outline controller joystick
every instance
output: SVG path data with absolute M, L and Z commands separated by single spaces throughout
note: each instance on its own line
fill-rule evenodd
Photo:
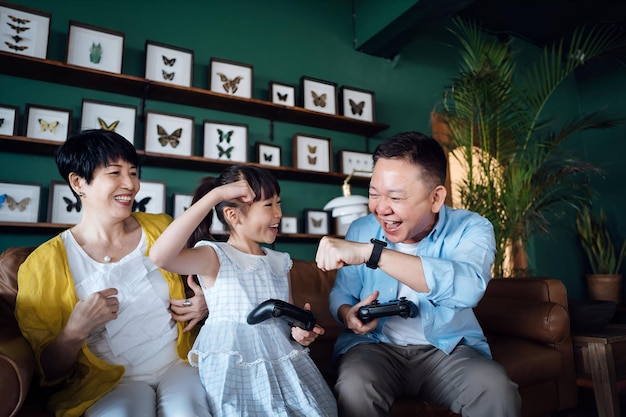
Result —
M 315 327 L 317 318 L 311 311 L 303 309 L 294 305 L 281 300 L 273 299 L 268 299 L 260 304 L 251 311 L 247 318 L 247 323 L 252 325 L 257 324 L 270 318 L 279 318 L 289 323 L 289 325 L 298 327 L 310 331 Z
M 418 315 L 418 308 L 416 304 L 402 296 L 400 299 L 390 301 L 386 303 L 381 303 L 377 300 L 374 300 L 371 304 L 362 306 L 359 309 L 357 315 L 360 320 L 366 324 L 377 318 L 391 316 L 399 316 L 405 319 L 410 317 L 413 318 Z

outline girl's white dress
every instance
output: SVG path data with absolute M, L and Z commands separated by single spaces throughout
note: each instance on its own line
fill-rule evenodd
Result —
M 203 287 L 205 297 L 210 314 L 189 354 L 190 363 L 199 368 L 201 380 L 207 392 L 211 412 L 214 417 L 231 416 L 297 416 L 308 417 L 337 415 L 336 402 L 330 389 L 304 347 L 292 340 L 290 327 L 284 320 L 272 318 L 255 325 L 249 325 L 246 320 L 250 311 L 262 302 L 271 298 L 289 301 L 288 272 L 293 264 L 288 254 L 263 248 L 265 256 L 246 254 L 223 242 L 200 241 L 195 246 L 211 245 L 217 253 L 221 266 L 214 286 L 208 289 Z

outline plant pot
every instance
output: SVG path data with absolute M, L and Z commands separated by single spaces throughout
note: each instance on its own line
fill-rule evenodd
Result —
M 617 305 L 614 301 L 598 300 L 573 300 L 568 303 L 570 318 L 571 328 L 573 332 L 588 331 L 601 331 L 611 321 L 615 314 Z
M 621 304 L 622 284 L 622 274 L 588 274 L 586 277 L 588 286 L 589 298 L 592 300 L 604 300 L 613 301 L 618 304 Z

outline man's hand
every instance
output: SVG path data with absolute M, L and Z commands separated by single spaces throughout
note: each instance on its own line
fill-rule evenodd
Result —
M 325 271 L 338 269 L 347 265 L 358 265 L 366 262 L 370 257 L 373 245 L 369 243 L 352 242 L 342 239 L 325 236 L 320 241 L 315 258 L 318 268 Z
M 201 286 L 196 283 L 193 278 L 193 275 L 188 275 L 187 280 L 189 288 L 193 291 L 194 295 L 193 297 L 184 299 L 170 299 L 170 306 L 172 318 L 177 321 L 184 322 L 189 322 L 182 331 L 185 332 L 190 331 L 199 322 L 207 317 L 209 313 Z
M 346 304 L 342 305 L 339 309 L 338 316 L 344 323 L 345 326 L 356 334 L 365 334 L 375 329 L 378 323 L 378 319 L 375 319 L 365 325 L 357 316 L 358 311 L 361 306 L 370 304 L 379 297 L 379 291 L 376 291 L 363 300 L 353 306 Z

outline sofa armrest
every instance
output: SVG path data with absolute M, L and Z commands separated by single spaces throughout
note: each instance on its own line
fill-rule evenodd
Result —
M 34 371 L 34 354 L 29 344 L 21 334 L 10 328 L 3 328 L 0 332 L 0 391 L 4 400 L 0 402 L 0 415 L 5 416 L 13 416 L 17 414 L 28 394 Z

